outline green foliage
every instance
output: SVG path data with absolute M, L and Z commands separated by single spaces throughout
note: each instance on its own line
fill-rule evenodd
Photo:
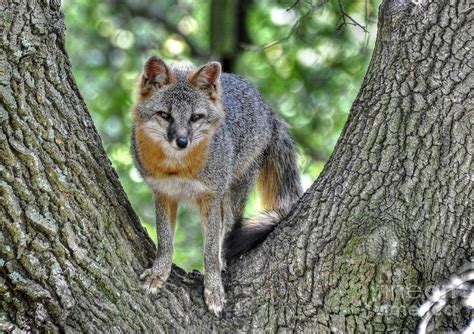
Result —
M 258 87 L 265 99 L 287 122 L 300 150 L 300 164 L 305 187 L 309 186 L 320 173 L 338 138 L 365 73 L 375 37 L 375 19 L 378 0 L 365 1 L 343 1 L 345 12 L 363 25 L 367 24 L 368 35 L 359 26 L 347 25 L 339 29 L 341 14 L 338 1 L 315 2 L 300 2 L 290 10 L 285 10 L 295 3 L 286 1 L 263 0 L 254 2 L 249 8 L 247 29 L 252 43 L 239 55 L 235 72 L 246 77 Z M 135 83 L 144 61 L 150 54 L 158 54 L 169 62 L 186 64 L 206 62 L 205 55 L 209 53 L 210 35 L 210 1 L 179 0 L 175 1 L 119 1 L 65 0 L 63 6 L 67 28 L 67 46 L 77 83 L 93 117 L 105 147 L 136 212 L 152 238 L 156 241 L 156 232 L 154 228 L 154 209 L 151 194 L 142 181 L 133 163 L 129 148 L 131 125 L 129 110 L 134 102 Z M 180 208 L 175 246 L 176 250 L 174 262 L 186 269 L 202 268 L 202 239 L 199 215 L 192 208 Z M 247 214 L 252 214 L 258 209 L 258 199 L 253 195 L 247 209 Z M 154 15 L 160 16 L 159 20 L 153 19 Z M 144 14 L 139 8 L 147 8 Z M 194 55 L 202 59 L 190 59 Z

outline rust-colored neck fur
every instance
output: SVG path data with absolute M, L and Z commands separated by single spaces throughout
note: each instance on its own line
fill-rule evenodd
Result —
M 169 156 L 159 143 L 152 140 L 140 126 L 138 126 L 135 133 L 136 145 L 140 161 L 147 174 L 152 177 L 159 178 L 175 177 L 186 178 L 195 178 L 202 168 L 207 160 L 208 150 L 208 139 L 204 139 L 196 145 L 187 149 L 182 157 L 176 158 Z

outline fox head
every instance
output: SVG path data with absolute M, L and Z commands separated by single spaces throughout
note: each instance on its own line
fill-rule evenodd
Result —
M 138 89 L 139 97 L 135 110 L 135 126 L 140 126 L 151 139 L 162 145 L 165 150 L 175 154 L 180 151 L 185 151 L 202 141 L 210 138 L 224 118 L 224 113 L 220 99 L 221 91 L 220 79 L 221 71 L 221 65 L 217 62 L 211 62 L 196 69 L 174 69 L 170 67 L 161 59 L 153 56 L 147 60 L 140 76 Z

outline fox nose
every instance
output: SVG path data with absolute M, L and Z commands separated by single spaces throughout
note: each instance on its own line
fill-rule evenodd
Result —
M 186 137 L 180 136 L 181 137 L 177 137 L 176 142 L 177 146 L 181 149 L 183 149 L 187 147 L 188 143 L 188 141 Z

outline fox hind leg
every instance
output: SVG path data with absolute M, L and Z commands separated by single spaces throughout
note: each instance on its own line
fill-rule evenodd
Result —
M 256 161 L 253 165 L 232 184 L 230 192 L 231 192 L 231 197 L 233 216 L 235 223 L 240 224 L 241 221 L 244 214 L 245 207 L 249 196 L 252 189 L 256 183 L 257 177 L 259 170 L 259 165 Z M 233 227 L 233 223 L 227 228 L 229 229 Z

